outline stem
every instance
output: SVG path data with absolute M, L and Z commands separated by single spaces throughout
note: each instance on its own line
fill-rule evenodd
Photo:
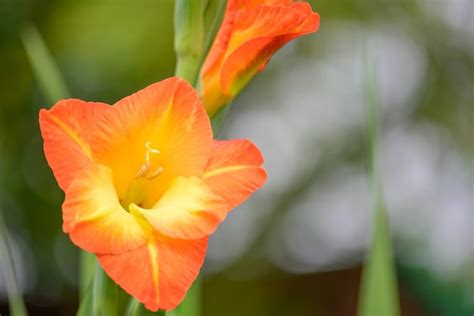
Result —
M 183 78 L 195 87 L 198 85 L 198 76 L 203 60 L 203 56 L 207 51 L 219 25 L 221 19 L 225 1 L 221 0 L 218 3 L 214 1 L 215 7 L 211 8 L 206 0 L 175 0 L 174 24 L 175 22 L 175 49 L 177 58 L 177 62 L 175 74 Z M 201 316 L 202 287 L 202 280 L 198 277 L 188 291 L 186 297 L 179 307 L 173 313 L 173 315 L 186 316 Z M 225 115 L 218 120 L 212 120 L 214 130 L 220 130 Z M 209 21 L 209 27 L 206 31 L 208 35 L 204 36 L 205 18 Z M 211 16 L 214 12 L 215 16 Z
M 177 60 L 175 74 L 180 77 L 188 81 L 191 85 L 195 86 L 201 63 L 204 46 L 204 19 L 203 14 L 205 6 L 205 1 L 201 0 L 175 0 L 174 22 L 175 28 L 175 38 L 174 43 Z

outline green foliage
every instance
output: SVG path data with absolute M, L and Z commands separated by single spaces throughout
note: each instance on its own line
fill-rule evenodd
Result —
M 3 215 L 3 211 L 0 205 L 0 267 L 3 268 L 3 275 L 5 279 L 7 293 L 10 311 L 10 316 L 24 316 L 28 315 L 21 293 L 14 268 L 13 260 L 7 234 L 6 226 L 4 222 Z
M 96 263 L 96 269 L 93 280 L 92 293 L 92 316 L 99 316 L 118 315 L 118 287 L 116 283 L 107 276 L 98 263 Z
M 383 190 L 380 177 L 379 156 L 380 149 L 379 132 L 379 106 L 374 62 L 373 57 L 367 54 L 366 69 L 366 77 L 365 81 L 366 85 L 365 93 L 366 99 L 366 114 L 367 130 L 369 142 L 372 196 L 372 212 L 373 216 L 372 225 L 373 227 L 371 247 L 369 251 L 369 256 L 364 268 L 359 305 L 359 316 L 372 316 L 376 315 L 385 316 L 395 316 L 399 315 L 397 285 L 390 236 L 390 231 L 383 198 Z
M 35 26 L 31 25 L 24 30 L 22 36 L 23 43 L 31 65 L 37 78 L 43 92 L 49 103 L 53 104 L 59 100 L 70 96 L 70 93 L 58 68 L 52 56 L 43 39 Z
M 79 278 L 79 287 L 80 299 L 84 298 L 87 292 L 89 285 L 92 281 L 94 274 L 95 270 L 96 258 L 94 254 L 84 251 L 80 251 Z

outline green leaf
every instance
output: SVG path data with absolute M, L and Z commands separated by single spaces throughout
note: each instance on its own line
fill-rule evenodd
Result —
M 117 305 L 118 301 L 118 288 L 115 282 L 108 277 L 97 262 L 94 276 L 92 286 L 92 315 L 96 316 L 100 316 L 117 315 L 118 313 Z
M 88 316 L 93 315 L 92 300 L 92 283 L 90 283 L 80 303 L 80 305 L 78 311 L 76 315 L 79 316 Z
M 95 259 L 95 270 L 92 282 L 90 282 L 84 297 L 81 302 L 77 315 L 80 316 L 99 316 L 118 315 L 118 288 L 114 281 L 109 278 L 102 269 Z
M 397 286 L 395 268 L 390 236 L 390 231 L 384 202 L 378 155 L 380 151 L 379 130 L 379 109 L 375 68 L 373 59 L 367 52 L 366 61 L 365 96 L 366 96 L 366 115 L 367 127 L 370 149 L 370 158 L 371 180 L 373 224 L 372 240 L 367 261 L 364 268 L 361 287 L 361 294 L 359 299 L 358 316 L 372 316 L 376 315 L 385 316 L 395 316 L 399 315 Z
M 80 297 L 81 301 L 85 296 L 92 280 L 94 275 L 96 260 L 95 255 L 91 253 L 80 250 L 79 281 L 79 285 Z
M 28 315 L 27 310 L 22 297 L 20 289 L 18 284 L 8 239 L 8 236 L 5 223 L 4 224 L 3 213 L 1 206 L 0 209 L 0 265 L 3 269 L 3 274 L 5 282 L 9 304 L 10 316 L 24 316 Z
M 84 297 L 81 301 L 77 316 L 99 316 L 118 315 L 118 311 L 117 307 L 118 303 L 118 286 L 107 276 L 95 259 L 95 270 L 92 282 L 90 282 Z
M 28 57 L 34 73 L 40 85 L 42 91 L 49 103 L 54 104 L 59 100 L 70 96 L 69 91 L 52 55 L 48 49 L 41 35 L 35 26 L 32 25 L 23 30 L 22 35 L 22 40 Z

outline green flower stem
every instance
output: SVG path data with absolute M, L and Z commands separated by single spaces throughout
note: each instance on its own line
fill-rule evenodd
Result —
M 222 19 L 226 1 L 222 0 L 175 0 L 175 7 L 174 19 L 175 27 L 175 39 L 174 43 L 175 47 L 177 62 L 175 74 L 180 77 L 186 80 L 195 87 L 199 85 L 198 75 L 201 65 L 219 27 Z M 186 297 L 180 306 L 175 310 L 169 313 L 175 316 L 201 316 L 202 288 L 202 281 L 199 276 L 188 291 Z M 224 111 L 219 112 L 220 114 L 211 119 L 214 134 L 217 135 L 222 126 L 225 116 L 230 106 L 227 106 Z
M 11 250 L 9 245 L 8 236 L 5 223 L 4 224 L 3 212 L 0 206 L 0 265 L 3 269 L 3 274 L 5 282 L 8 298 L 10 314 L 12 316 L 24 316 L 28 315 L 26 307 L 23 300 L 16 276 L 14 268 L 13 259 L 11 254 Z
M 175 74 L 180 77 L 188 81 L 191 85 L 195 85 L 200 67 L 204 48 L 204 18 L 205 0 L 175 0 L 174 20 L 175 32 L 174 43 L 177 61 Z
M 367 52 L 366 61 L 366 69 L 365 88 L 366 104 L 365 108 L 366 114 L 367 131 L 369 140 L 370 152 L 370 166 L 372 199 L 373 227 L 371 247 L 363 272 L 358 311 L 358 316 L 371 316 L 375 315 L 394 316 L 399 315 L 399 311 L 396 276 L 390 236 L 390 232 L 383 195 L 383 189 L 381 179 L 379 161 L 380 146 L 379 133 L 379 106 L 377 88 L 376 71 L 373 59 Z
M 175 0 L 175 7 L 174 19 L 175 27 L 175 47 L 177 62 L 175 74 L 180 77 L 188 81 L 191 85 L 196 86 L 200 67 L 203 59 L 204 44 L 204 20 L 205 0 L 199 0 L 191 1 L 187 0 Z M 201 295 L 201 282 L 198 278 L 189 290 L 184 300 L 173 314 L 181 316 L 199 316 L 201 313 L 200 309 Z

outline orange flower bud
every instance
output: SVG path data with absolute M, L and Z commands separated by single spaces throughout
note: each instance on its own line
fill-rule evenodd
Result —
M 319 15 L 313 11 L 308 3 L 289 0 L 229 0 L 223 21 L 201 71 L 202 94 L 206 110 L 210 116 L 214 114 L 237 95 L 257 72 L 263 70 L 275 52 L 293 39 L 309 33 L 316 32 L 319 26 Z

